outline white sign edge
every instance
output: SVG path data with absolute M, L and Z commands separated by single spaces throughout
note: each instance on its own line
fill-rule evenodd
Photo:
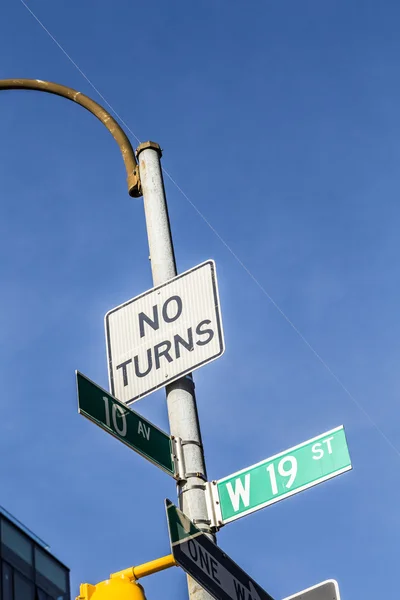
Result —
M 202 366 L 211 362 L 222 356 L 225 351 L 225 344 L 222 317 L 220 307 L 220 301 L 215 261 L 212 258 L 205 261 L 155 287 L 152 288 L 108 311 L 104 317 L 104 321 L 106 342 L 107 365 L 109 385 L 112 397 L 116 397 L 112 377 L 111 363 L 107 320 L 110 314 L 171 283 L 208 264 L 210 265 L 213 276 L 213 289 L 216 301 L 215 307 L 217 318 L 217 325 L 220 349 L 216 355 L 197 365 L 187 369 L 176 375 L 162 382 L 158 385 L 146 392 L 126 401 L 118 400 L 128 406 L 134 403 L 150 394 L 183 377 Z
M 320 434 L 299 444 L 260 461 L 252 465 L 242 469 L 230 475 L 217 480 L 217 485 L 232 478 L 236 477 L 265 463 L 267 463 L 277 458 L 300 448 L 310 443 L 318 440 L 338 431 L 343 430 L 344 432 L 344 424 L 339 426 L 326 432 L 327 433 Z M 347 438 L 346 440 L 346 446 L 347 444 Z
M 284 598 L 283 600 L 292 600 L 299 596 L 299 595 L 304 594 L 319 588 L 320 587 L 328 583 L 333 583 L 335 588 L 335 591 L 337 598 L 336 600 L 340 600 L 340 595 L 338 583 L 335 579 L 329 579 L 296 593 L 290 596 Z

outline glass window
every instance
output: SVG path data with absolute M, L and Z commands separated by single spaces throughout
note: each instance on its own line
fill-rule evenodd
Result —
M 34 600 L 34 585 L 30 582 L 16 571 L 14 571 L 14 600 Z
M 1 535 L 2 543 L 10 549 L 27 563 L 31 565 L 32 563 L 32 545 L 28 538 L 20 532 L 12 525 L 2 519 L 1 528 Z
M 37 595 L 35 600 L 67 600 L 67 595 L 63 595 L 51 596 L 42 590 L 38 588 L 37 589 Z
M 63 592 L 67 592 L 67 575 L 65 570 L 53 559 L 38 548 L 35 548 L 35 562 L 36 570 L 45 577 Z
M 13 596 L 12 573 L 12 569 L 7 563 L 3 562 L 2 567 L 2 596 L 3 600 L 13 600 Z

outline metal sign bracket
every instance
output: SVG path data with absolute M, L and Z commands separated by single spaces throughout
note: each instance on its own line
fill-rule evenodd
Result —
M 207 511 L 208 513 L 211 527 L 217 532 L 223 525 L 222 518 L 222 514 L 220 505 L 218 492 L 217 485 L 217 481 L 206 482 L 206 492 L 205 490 L 206 498 Z
M 171 436 L 172 452 L 172 456 L 174 464 L 175 472 L 174 478 L 178 481 L 182 481 L 186 479 L 185 468 L 184 456 L 182 446 L 182 441 L 180 437 Z

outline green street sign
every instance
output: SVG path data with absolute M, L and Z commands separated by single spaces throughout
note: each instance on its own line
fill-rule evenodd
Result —
M 244 516 L 345 472 L 352 468 L 343 425 L 294 447 L 222 479 L 208 484 L 209 494 L 214 515 L 216 526 L 220 526 Z
M 78 397 L 78 412 L 93 422 L 162 469 L 170 475 L 175 476 L 175 469 L 172 454 L 172 445 L 171 438 L 164 432 L 116 399 L 82 374 L 76 370 Z

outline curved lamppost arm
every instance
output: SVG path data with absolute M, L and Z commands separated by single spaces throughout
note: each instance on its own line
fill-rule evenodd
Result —
M 125 166 L 127 175 L 128 192 L 131 197 L 140 197 L 142 194 L 138 166 L 134 152 L 130 142 L 124 131 L 110 114 L 100 105 L 85 95 L 73 89 L 60 84 L 40 80 L 28 79 L 4 79 L 0 81 L 0 90 L 14 90 L 18 89 L 40 91 L 61 96 L 78 104 L 85 108 L 101 121 L 113 136 L 119 146 Z

